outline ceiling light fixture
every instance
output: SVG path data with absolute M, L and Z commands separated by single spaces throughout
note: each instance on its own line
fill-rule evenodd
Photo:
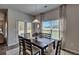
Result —
M 45 5 L 44 8 L 47 8 L 49 6 Z
M 37 19 L 34 19 L 33 23 L 39 23 L 41 22 Z
M 39 23 L 41 22 L 37 19 L 35 19 L 34 18 L 33 23 Z M 35 11 L 37 11 L 37 4 L 35 7 Z

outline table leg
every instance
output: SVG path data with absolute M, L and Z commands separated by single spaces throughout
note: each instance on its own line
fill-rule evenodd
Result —
M 41 55 L 44 55 L 44 49 L 41 49 Z
M 23 55 L 27 54 L 26 53 L 25 48 L 24 40 L 23 42 Z
M 55 40 L 53 43 L 53 49 L 55 49 Z

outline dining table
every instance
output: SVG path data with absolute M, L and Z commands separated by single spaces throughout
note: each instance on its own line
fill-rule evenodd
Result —
M 55 43 L 55 40 L 46 38 L 39 38 L 36 40 L 37 39 L 32 39 L 31 42 L 33 45 L 41 49 L 41 55 L 44 55 L 44 51 L 48 46 L 49 45 Z
M 27 39 L 31 39 L 31 44 L 37 47 L 41 50 L 41 55 L 45 55 L 45 49 L 51 44 L 53 44 L 52 48 L 53 47 L 55 50 L 55 40 L 54 39 L 44 38 L 39 38 L 35 39 L 33 38 L 29 38 Z M 23 41 L 23 55 L 27 54 L 25 52 L 26 48 L 25 50 L 24 38 L 22 41 Z

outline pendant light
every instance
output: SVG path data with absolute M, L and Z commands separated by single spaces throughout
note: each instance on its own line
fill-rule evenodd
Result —
M 40 22 L 37 18 L 33 20 L 33 23 L 40 23 Z M 36 4 L 35 9 L 37 12 L 37 6 Z
M 41 22 L 37 19 L 35 19 L 34 18 L 33 23 L 39 23 Z

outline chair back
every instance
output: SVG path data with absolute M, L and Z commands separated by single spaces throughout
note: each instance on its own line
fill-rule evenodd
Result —
M 30 54 L 25 51 L 28 50 L 31 52 L 32 55 L 32 47 L 31 40 L 29 39 L 27 39 L 21 36 L 18 36 L 19 40 L 19 43 L 20 49 L 23 49 L 23 53 L 24 55 L 28 54 Z M 23 48 L 21 48 L 22 45 Z
M 32 55 L 32 47 L 31 40 L 29 39 L 24 38 L 25 48 L 25 50 L 29 50 L 31 53 Z M 28 54 L 27 51 L 26 53 Z
M 51 39 L 51 34 L 46 33 L 42 33 L 42 36 L 46 38 Z
M 30 38 L 30 33 L 25 33 L 24 36 L 26 38 Z
M 23 53 L 23 37 L 22 36 L 18 36 L 19 42 L 19 53 L 20 55 L 22 51 Z
M 22 36 L 18 36 L 19 40 L 19 41 L 20 46 L 23 42 L 23 37 Z

